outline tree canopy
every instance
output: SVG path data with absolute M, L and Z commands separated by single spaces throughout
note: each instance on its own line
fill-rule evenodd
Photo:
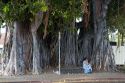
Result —
M 110 29 L 118 29 L 120 33 L 124 33 L 125 29 L 125 18 L 124 20 L 125 16 L 124 14 L 125 14 L 124 8 L 125 10 L 125 1 L 123 0 L 112 0 L 110 5 L 109 6 L 108 15 L 107 20 L 108 18 L 107 22 L 108 20 L 107 24 L 108 22 L 108 26 L 110 26 Z
M 48 7 L 45 1 L 46 0 L 15 0 L 17 1 L 13 0 L 4 0 L 0 2 L 0 7 L 1 5 L 0 9 L 1 15 L 0 15 L 2 19 L 3 20 L 10 21 L 21 20 L 25 20 L 25 18 L 26 20 L 25 15 L 27 15 L 27 18 L 28 16 L 31 21 L 32 21 L 32 20 L 34 16 L 37 12 L 42 11 L 44 12 L 48 10 Z

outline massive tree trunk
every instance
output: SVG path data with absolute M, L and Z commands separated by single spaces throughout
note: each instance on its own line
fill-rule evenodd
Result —
M 50 63 L 49 60 L 50 62 L 50 57 L 51 53 L 50 55 L 50 50 L 47 46 L 44 40 L 39 38 L 40 50 L 40 54 L 41 56 L 40 57 L 41 61 L 40 59 L 40 64 L 43 70 L 44 69 L 45 69 L 49 67 Z M 50 41 L 50 40 L 49 39 L 49 41 Z
M 29 72 L 31 68 L 31 58 L 32 42 L 31 35 L 28 23 L 24 22 L 21 22 L 17 21 L 13 24 L 15 24 L 14 28 L 13 37 L 13 42 L 12 46 L 11 53 L 10 57 L 9 62 L 5 70 L 5 74 L 10 75 L 16 74 L 19 75 L 25 74 L 28 70 Z
M 40 46 L 38 40 L 39 40 L 38 37 L 39 39 L 37 32 L 37 31 L 41 24 L 43 19 L 43 12 L 39 11 L 41 12 L 38 12 L 35 16 L 34 21 L 32 21 L 31 26 L 31 31 L 33 39 L 33 68 L 32 73 L 35 74 L 40 74 L 42 70 L 40 69 L 42 69 L 40 63 L 42 59 L 40 58 L 40 54 L 42 56 L 40 53 Z
M 86 4 L 87 2 L 88 1 L 88 7 L 86 7 L 86 11 L 84 8 L 85 13 L 83 19 L 83 25 L 80 29 L 79 40 L 79 49 L 80 57 L 79 57 L 80 59 L 78 60 L 82 61 L 83 60 L 79 60 L 82 59 L 83 57 L 87 57 L 90 58 L 93 66 L 93 69 L 100 71 L 101 70 L 105 70 L 109 71 L 110 70 L 115 69 L 115 64 L 113 51 L 109 43 L 108 38 L 108 34 L 106 26 L 106 16 L 108 5 L 108 4 L 110 1 L 111 0 L 86 0 Z M 89 18 L 89 19 L 87 18 L 88 16 Z M 89 13 L 90 11 L 90 15 Z M 89 26 L 86 26 L 87 25 Z
M 80 30 L 80 32 L 78 41 L 79 47 L 78 45 L 79 49 L 79 52 L 78 63 L 81 67 L 82 66 L 83 60 L 85 57 L 89 58 L 90 60 L 91 58 L 93 47 L 93 32 L 89 30 L 90 31 L 84 31 L 83 28 L 83 26 Z
M 40 48 L 38 44 L 38 40 L 37 33 L 36 32 L 32 32 L 33 42 L 33 74 L 40 74 L 41 72 L 40 59 L 40 49 L 38 48 Z
M 77 40 L 77 33 L 75 29 L 75 24 L 74 26 L 75 22 L 72 22 L 70 26 L 71 26 L 73 27 L 68 29 L 62 33 L 60 34 L 62 34 L 61 37 L 61 61 L 62 59 L 61 63 L 64 64 L 65 67 L 75 66 L 79 65 L 77 63 L 78 58 L 77 60 L 78 56 L 78 49 L 77 45 L 78 47 L 77 43 L 78 45 Z
M 91 59 L 92 52 L 93 48 L 93 38 L 94 32 L 92 24 L 93 23 L 92 20 L 92 4 L 91 0 L 85 0 L 83 5 L 83 9 L 84 15 L 83 13 L 83 18 L 82 22 L 77 23 L 77 26 L 80 30 L 80 32 L 78 36 L 79 54 L 78 64 L 81 66 L 82 66 L 83 60 L 86 56 L 87 58 Z
M 13 75 L 15 72 L 16 68 L 15 64 L 16 62 L 15 61 L 16 57 L 16 53 L 15 53 L 14 49 L 16 49 L 16 44 L 15 46 L 16 42 L 15 44 L 15 37 L 13 40 L 13 43 L 10 55 L 9 61 L 6 68 L 4 72 L 4 75 Z M 13 31 L 13 33 L 14 33 L 14 32 Z
M 48 48 L 47 50 L 47 46 L 44 44 L 46 44 L 43 39 L 43 36 L 39 33 L 41 33 L 39 30 L 39 28 L 37 32 L 32 32 L 33 40 L 33 72 L 31 73 L 35 74 L 39 74 L 42 73 L 43 69 L 48 67 L 49 66 L 49 62 L 50 52 Z
M 1 58 L 2 62 L 2 75 L 4 72 L 5 67 L 9 61 L 9 59 L 12 47 L 12 39 L 13 31 L 11 30 L 9 30 L 13 27 L 9 24 L 7 24 L 6 26 L 7 30 L 6 28 L 6 33 L 4 41 L 4 47 Z
M 93 15 L 94 31 L 94 41 L 93 50 L 92 61 L 95 69 L 98 70 L 105 70 L 109 71 L 111 68 L 111 70 L 114 69 L 115 65 L 113 52 L 109 44 L 109 41 L 107 40 L 108 36 L 106 25 L 106 12 L 107 14 L 108 5 L 110 1 L 111 0 L 92 0 L 93 8 Z

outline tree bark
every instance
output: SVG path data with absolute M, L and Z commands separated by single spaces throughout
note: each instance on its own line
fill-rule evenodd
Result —
M 95 69 L 98 70 L 104 70 L 108 71 L 114 69 L 115 65 L 113 52 L 111 48 L 108 39 L 107 41 L 108 35 L 107 37 L 108 32 L 107 34 L 106 21 L 106 16 L 109 2 L 111 1 L 109 0 L 92 0 L 93 8 L 93 15 L 94 31 L 94 41 L 93 50 L 92 61 Z
M 16 58 L 16 54 L 14 50 L 16 47 L 13 43 L 13 45 L 11 51 L 10 58 L 6 68 L 5 67 L 4 75 L 14 75 L 16 70 L 16 64 L 15 66 L 16 60 L 15 62 Z
M 78 23 L 79 26 L 78 27 L 80 30 L 80 32 L 78 36 L 78 46 L 79 50 L 78 48 L 79 52 L 79 56 L 78 63 L 81 67 L 83 64 L 83 59 L 86 58 L 91 59 L 91 57 L 93 49 L 93 40 L 94 42 L 93 35 L 94 35 L 93 24 L 91 23 L 93 23 L 92 19 L 93 21 L 92 15 L 93 11 L 92 13 L 92 1 L 90 0 L 85 0 L 83 6 L 84 4 L 83 10 L 84 14 L 83 12 L 83 18 L 82 22 Z
M 40 64 L 43 70 L 44 69 L 45 69 L 49 67 L 50 63 L 50 54 L 51 56 L 50 51 L 49 47 L 47 47 L 46 43 L 48 42 L 45 42 L 42 38 L 41 40 L 39 36 L 40 51 L 40 55 L 42 55 L 40 57 L 41 61 L 40 59 Z M 49 41 L 51 40 L 49 39 L 48 39 Z
M 30 62 L 31 58 L 31 50 L 32 48 L 31 43 L 32 45 L 31 34 L 29 28 L 29 24 L 28 26 L 25 22 L 21 22 L 17 21 L 13 24 L 15 25 L 14 28 L 13 37 L 13 41 L 11 53 L 9 62 L 5 70 L 5 73 L 8 75 L 16 74 L 17 75 L 22 75 L 26 73 L 28 72 L 26 71 L 30 71 L 31 67 L 31 60 Z
M 80 32 L 78 42 L 78 46 L 79 50 L 78 48 L 79 52 L 78 63 L 81 67 L 83 64 L 83 60 L 85 57 L 89 59 L 91 59 L 91 57 L 93 49 L 93 32 L 89 30 L 90 31 L 84 31 L 83 28 L 83 26 L 80 30 Z
M 39 44 L 38 40 L 37 31 L 40 26 L 42 22 L 43 16 L 43 12 L 39 11 L 40 12 L 36 12 L 38 13 L 36 14 L 34 19 L 31 24 L 31 29 L 30 30 L 32 34 L 33 42 L 33 68 L 32 73 L 35 74 L 40 74 L 41 72 L 40 59 L 40 48 L 38 42 Z
M 121 33 L 121 37 L 122 35 L 121 40 L 121 45 L 124 46 L 124 33 Z
M 33 72 L 31 73 L 36 74 L 40 74 L 41 72 L 40 59 L 40 51 L 38 43 L 38 38 L 36 32 L 32 32 L 33 42 Z
M 62 33 L 61 40 L 61 64 L 62 64 L 66 67 L 71 67 L 69 66 L 73 67 L 71 66 L 77 66 L 77 59 L 78 53 L 77 42 L 77 38 L 76 33 L 77 35 L 76 31 L 64 31 L 66 32 Z

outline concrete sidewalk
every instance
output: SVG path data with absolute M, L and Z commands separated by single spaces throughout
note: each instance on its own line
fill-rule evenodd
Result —
M 83 82 L 88 81 L 91 83 L 95 83 L 92 81 L 107 80 L 112 80 L 117 81 L 121 82 L 119 81 L 124 81 L 123 83 L 125 83 L 125 77 L 125 73 L 116 73 L 106 72 L 102 72 L 100 73 L 84 74 L 64 74 L 58 75 L 54 73 L 44 73 L 41 75 L 32 75 L 16 76 L 1 76 L 0 78 L 0 82 L 3 83 L 11 83 L 9 82 L 14 83 L 23 83 L 21 82 L 28 83 L 33 83 L 33 82 L 30 81 L 34 81 L 34 83 L 85 83 Z

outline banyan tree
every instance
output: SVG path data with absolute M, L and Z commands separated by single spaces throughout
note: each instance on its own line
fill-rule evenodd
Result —
M 110 45 L 108 40 L 107 39 L 108 36 L 106 23 L 106 19 L 108 7 L 109 3 L 110 5 L 110 0 L 62 0 L 52 0 L 54 1 L 46 0 L 9 0 L 3 0 L 1 1 L 0 2 L 0 16 L 1 20 L 7 24 L 8 28 L 12 30 L 10 40 L 12 40 L 9 49 L 11 51 L 8 55 L 9 60 L 6 65 L 5 68 L 4 74 L 7 75 L 21 75 L 29 73 L 27 72 L 32 72 L 32 74 L 38 74 L 42 73 L 45 69 L 51 66 L 55 66 L 54 67 L 58 66 L 58 45 L 59 47 L 58 40 L 58 33 L 60 30 L 61 34 L 61 66 L 64 67 L 73 67 L 82 66 L 81 63 L 83 57 L 87 57 L 90 58 L 94 69 L 97 70 L 107 70 L 107 71 L 115 69 L 115 65 L 113 53 Z M 76 20 L 79 17 L 83 18 L 82 23 L 81 21 L 80 27 L 75 25 L 77 25 Z M 78 35 L 77 32 L 78 29 L 80 29 L 80 33 Z

